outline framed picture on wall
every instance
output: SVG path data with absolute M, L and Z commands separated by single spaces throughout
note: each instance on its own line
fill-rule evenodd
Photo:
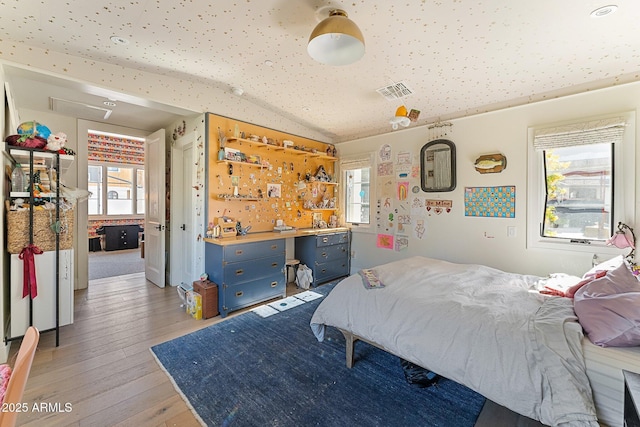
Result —
M 278 198 L 281 197 L 281 184 L 267 184 L 267 194 L 269 198 L 274 197 Z

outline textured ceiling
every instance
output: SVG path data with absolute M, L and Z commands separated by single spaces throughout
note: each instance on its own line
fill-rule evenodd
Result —
M 184 0 L 116 0 L 112 1 L 60 0 L 0 0 L 0 38 L 92 60 L 203 83 L 228 91 L 235 86 L 243 88 L 243 97 L 261 108 L 266 107 L 338 142 L 392 131 L 388 122 L 400 103 L 387 100 L 375 91 L 394 82 L 405 82 L 414 93 L 403 100 L 407 107 L 422 111 L 415 126 L 632 81 L 640 80 L 640 1 L 617 0 L 618 12 L 603 18 L 590 18 L 591 11 L 610 2 L 587 0 L 543 0 L 524 2 L 497 0 L 422 0 L 386 1 L 356 0 L 348 3 L 316 0 L 242 0 L 224 1 Z M 317 23 L 317 11 L 328 5 L 343 8 L 361 29 L 366 41 L 365 58 L 349 66 L 333 67 L 314 62 L 306 53 L 307 38 Z M 114 35 L 129 39 L 129 45 L 114 45 L 109 38 Z

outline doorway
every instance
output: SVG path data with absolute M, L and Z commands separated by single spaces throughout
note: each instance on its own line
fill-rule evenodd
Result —
M 91 193 L 87 205 L 87 227 L 89 239 L 88 268 L 88 282 L 92 285 L 98 284 L 109 278 L 134 274 L 144 274 L 145 268 L 144 249 L 145 195 L 145 138 L 133 135 L 128 132 L 105 132 L 97 126 L 88 128 L 86 133 L 87 147 L 87 189 Z

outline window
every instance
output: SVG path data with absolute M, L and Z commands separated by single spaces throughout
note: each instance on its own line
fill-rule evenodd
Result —
M 346 193 L 345 209 L 346 217 L 346 222 L 351 223 L 356 223 L 369 224 L 370 220 L 370 167 L 354 169 L 345 171 Z
M 559 248 L 563 245 L 571 245 L 571 249 L 593 251 L 592 244 L 604 249 L 605 242 L 612 234 L 618 221 L 633 223 L 635 218 L 634 205 L 634 121 L 631 113 L 621 117 L 614 117 L 530 130 L 529 167 L 528 246 L 532 247 Z
M 367 156 L 355 159 L 342 159 L 340 164 L 342 173 L 342 179 L 345 184 L 345 189 L 344 193 L 345 201 L 345 222 L 354 225 L 368 225 L 371 221 L 370 199 L 371 189 L 371 155 L 365 155 Z
M 121 215 L 144 214 L 144 168 L 130 165 L 109 165 L 91 162 L 88 167 L 88 189 L 91 193 L 89 201 L 89 215 Z
M 133 191 L 133 168 L 129 167 L 113 168 L 109 167 L 107 170 L 107 195 L 115 194 L 115 197 L 107 197 L 107 215 L 133 214 L 133 208 L 132 199 Z
M 104 191 L 102 189 L 102 175 L 103 167 L 96 165 L 88 165 L 88 190 L 90 193 L 88 204 L 88 209 L 89 215 L 101 215 L 105 213 L 103 208 L 105 204 L 103 198 Z
M 613 200 L 614 194 L 613 175 L 614 147 L 612 143 L 581 145 L 544 150 L 546 197 L 542 227 L 542 236 L 554 238 L 605 240 L 609 238 L 613 229 Z
M 145 186 L 144 188 L 145 181 L 144 170 L 139 167 L 136 171 L 136 184 L 137 188 L 136 192 L 137 196 L 136 213 L 139 214 L 145 214 Z
M 144 215 L 145 211 L 144 164 L 144 149 L 145 139 L 136 137 L 93 130 L 89 130 L 87 135 L 89 164 L 88 169 L 88 190 L 92 193 L 89 200 L 89 215 L 104 216 L 119 216 Z

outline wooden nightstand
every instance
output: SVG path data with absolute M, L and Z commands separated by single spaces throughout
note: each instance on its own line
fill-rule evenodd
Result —
M 640 427 L 640 418 L 639 414 L 640 406 L 640 374 L 635 373 L 623 370 L 624 384 L 624 426 L 629 427 Z

